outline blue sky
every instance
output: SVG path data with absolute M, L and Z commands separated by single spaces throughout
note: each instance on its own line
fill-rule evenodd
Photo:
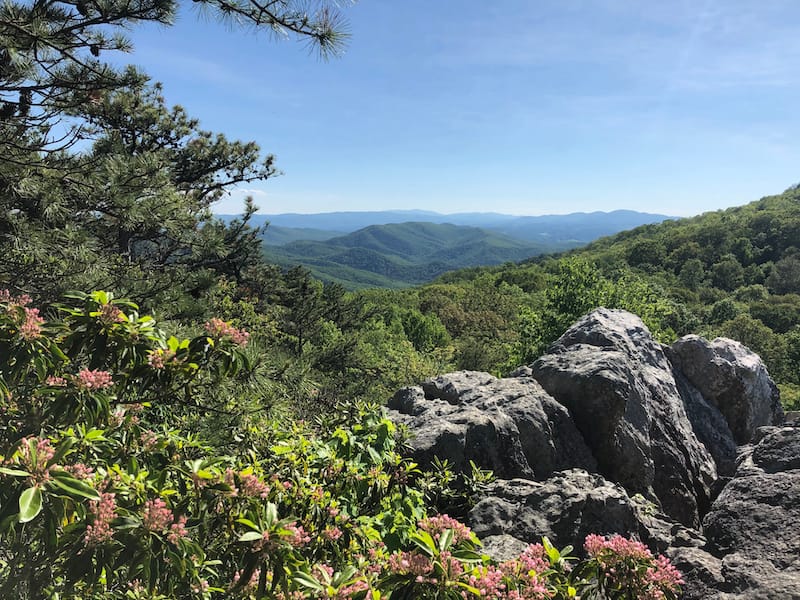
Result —
M 146 26 L 129 32 L 136 49 L 130 59 L 164 84 L 168 102 L 182 105 L 208 129 L 259 143 L 264 151 L 275 154 L 282 176 L 241 189 L 217 207 L 217 212 L 238 212 L 244 194 L 251 194 L 264 213 L 423 208 L 443 212 L 491 211 L 532 215 L 601 210 L 630 209 L 686 216 L 752 201 L 800 182 L 800 35 L 800 5 L 794 0 L 542 0 L 455 1 L 407 0 L 364 0 L 343 9 L 352 37 L 342 57 L 325 62 L 310 54 L 303 43 L 231 28 L 188 9 L 172 28 Z

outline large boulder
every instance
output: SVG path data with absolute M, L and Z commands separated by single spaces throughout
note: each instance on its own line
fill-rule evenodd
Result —
M 671 548 L 667 554 L 686 577 L 685 599 L 692 600 L 747 598 L 751 599 L 800 598 L 800 538 L 797 534 L 797 524 L 800 519 L 800 427 L 763 427 L 754 432 L 754 444 L 741 449 L 736 473 L 714 502 L 703 523 L 707 544 L 704 548 L 681 549 Z
M 579 320 L 539 360 L 503 379 L 476 372 L 451 373 L 399 391 L 390 401 L 391 417 L 410 426 L 415 460 L 427 465 L 436 457 L 449 460 L 458 471 L 470 471 L 469 461 L 493 470 L 499 478 L 468 514 L 468 521 L 493 557 L 506 560 L 546 535 L 558 546 L 581 543 L 588 533 L 631 535 L 641 540 L 655 552 L 666 553 L 686 577 L 685 600 L 800 598 L 800 537 L 795 534 L 800 515 L 800 421 L 784 424 L 775 387 L 758 357 L 736 342 L 687 336 L 668 348 L 655 342 L 640 319 L 624 311 L 600 309 Z
M 684 579 L 682 600 L 723 600 L 725 591 L 730 589 L 730 585 L 726 582 L 723 572 L 722 560 L 712 555 L 703 549 L 695 547 L 676 547 L 668 549 L 667 555 L 672 563 L 681 573 Z
M 683 575 L 685 583 L 682 587 L 684 600 L 767 600 L 800 598 L 800 579 L 795 572 L 781 570 L 769 561 L 761 560 L 738 553 L 728 554 L 722 560 L 699 548 L 690 547 L 670 548 L 667 554 L 673 564 Z
M 523 377 L 498 379 L 487 373 L 464 371 L 429 379 L 420 386 L 403 388 L 389 401 L 390 415 L 396 422 L 407 424 L 413 436 L 410 442 L 415 460 L 426 466 L 434 458 L 447 459 L 456 471 L 469 472 L 471 461 L 503 478 L 543 479 L 558 470 L 574 467 L 596 470 L 596 463 L 565 408 L 546 393 L 535 380 Z
M 580 469 L 571 469 L 555 473 L 545 481 L 539 482 L 521 479 L 496 481 L 469 513 L 468 522 L 478 537 L 495 539 L 509 536 L 526 543 L 537 543 L 545 535 L 556 545 L 580 544 L 589 533 L 634 535 L 658 551 L 665 551 L 669 545 L 701 546 L 705 543 L 700 535 L 671 521 L 641 496 L 631 498 L 621 486 L 608 481 L 598 474 L 592 474 Z
M 713 485 L 717 477 L 715 461 L 694 433 L 672 371 L 672 367 L 662 348 L 638 317 L 625 311 L 600 308 L 583 317 L 552 345 L 548 352 L 532 365 L 533 375 L 547 392 L 567 407 L 598 463 L 599 472 L 607 479 L 621 484 L 631 494 L 639 493 L 659 503 L 667 515 L 688 526 L 698 526 L 711 501 Z
M 726 338 L 717 338 L 710 342 L 698 335 L 688 335 L 674 342 L 669 349 L 670 359 L 675 366 L 700 393 L 723 414 L 738 445 L 748 444 L 759 426 L 783 424 L 784 416 L 777 388 L 759 357 L 740 343 Z
M 713 504 L 703 523 L 711 552 L 718 556 L 736 553 L 755 559 L 766 560 L 783 570 L 792 569 L 800 573 L 800 536 L 797 532 L 797 525 L 800 521 L 800 427 L 773 428 L 754 446 L 745 448 L 737 475 L 727 484 Z
M 678 390 L 683 400 L 685 409 L 695 435 L 710 453 L 716 465 L 718 476 L 727 477 L 732 476 L 736 466 L 737 444 L 725 418 L 716 406 L 710 403 L 688 380 L 679 370 L 674 368 L 673 373 Z M 667 347 L 667 357 L 671 353 Z

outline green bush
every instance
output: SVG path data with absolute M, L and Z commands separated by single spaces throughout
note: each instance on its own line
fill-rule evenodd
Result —
M 616 538 L 585 547 L 590 559 L 571 567 L 570 548 L 559 552 L 548 543 L 532 545 L 518 558 L 498 565 L 481 553 L 478 539 L 457 519 L 427 512 L 434 480 L 448 488 L 454 478 L 443 463 L 435 474 L 424 474 L 399 454 L 396 428 L 376 406 L 354 406 L 339 425 L 252 417 L 233 421 L 238 429 L 220 437 L 239 441 L 220 447 L 194 432 L 199 419 L 206 420 L 205 430 L 229 410 L 218 391 L 252 367 L 245 349 L 250 334 L 219 319 L 210 319 L 195 337 L 180 340 L 162 333 L 151 317 L 138 315 L 136 306 L 101 292 L 71 295 L 57 317 L 47 323 L 28 299 L 1 292 L 0 301 L 0 587 L 22 598 L 270 598 L 436 599 L 592 597 L 628 598 L 627 591 L 672 599 L 681 579 L 665 558 L 654 558 L 641 544 Z M 459 483 L 468 490 L 477 490 L 488 475 L 477 468 L 471 479 Z M 441 491 L 438 500 L 458 507 L 458 496 Z

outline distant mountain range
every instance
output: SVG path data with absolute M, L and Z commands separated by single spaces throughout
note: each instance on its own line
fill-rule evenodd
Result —
M 496 213 L 465 213 L 445 214 L 421 210 L 389 210 L 391 211 L 336 212 L 307 214 L 289 213 L 270 215 L 254 215 L 252 221 L 255 226 L 269 223 L 269 229 L 263 240 L 269 245 L 280 245 L 296 240 L 312 239 L 318 241 L 356 231 L 369 226 L 409 222 L 422 222 L 468 226 L 499 232 L 526 241 L 542 242 L 546 241 L 587 243 L 601 237 L 646 224 L 657 223 L 672 217 L 666 215 L 624 210 L 606 212 L 574 213 L 562 215 L 519 216 Z
M 538 216 L 516 216 L 497 213 L 469 213 L 447 214 L 419 210 L 401 211 L 342 212 L 304 214 L 253 215 L 252 225 L 269 224 L 263 236 L 265 254 L 269 260 L 284 266 L 304 265 L 321 279 L 340 283 L 349 288 L 372 287 L 403 287 L 427 282 L 445 272 L 459 268 L 517 262 L 536 255 L 557 252 L 584 245 L 598 238 L 645 224 L 656 223 L 672 218 L 665 215 L 622 210 L 617 211 Z M 229 215 L 218 215 L 225 220 L 233 218 Z
M 444 272 L 468 266 L 501 264 L 510 261 L 517 261 L 555 249 L 567 249 L 575 246 L 568 244 L 539 244 L 518 240 L 502 234 L 473 227 L 423 222 L 409 222 L 396 224 L 374 225 L 325 241 L 296 241 L 280 246 L 267 246 L 264 251 L 269 260 L 287 266 L 302 263 L 323 280 L 339 282 L 348 287 L 400 287 L 428 282 Z

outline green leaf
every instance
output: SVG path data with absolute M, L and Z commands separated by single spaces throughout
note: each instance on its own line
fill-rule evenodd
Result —
M 438 546 L 440 551 L 444 551 L 448 550 L 452 542 L 454 535 L 454 531 L 451 529 L 447 529 L 440 535 Z
M 47 466 L 49 467 L 60 462 L 61 460 L 68 452 L 72 447 L 75 441 L 75 439 L 71 437 L 67 437 L 62 440 L 54 454 L 52 458 L 47 462 Z
M 114 530 L 124 530 L 133 529 L 137 528 L 141 526 L 141 520 L 127 516 L 118 517 L 115 521 Z
M 38 441 L 36 438 L 32 437 L 27 440 L 29 458 L 30 456 L 30 463 L 36 465 L 38 462 L 38 450 L 37 452 Z
M 346 583 L 350 581 L 357 572 L 357 568 L 351 565 L 348 565 L 339 573 L 334 577 L 333 582 L 337 587 L 340 587 Z
M 106 441 L 107 438 L 104 437 L 104 430 L 93 428 L 91 430 L 87 431 L 83 439 L 88 442 L 101 441 Z
M 411 535 L 411 541 L 429 556 L 434 556 L 436 553 L 436 545 L 431 535 L 425 531 L 419 531 Z
M 91 292 L 91 298 L 100 304 L 108 304 L 113 297 L 113 295 L 103 290 L 99 290 Z
M 260 532 L 260 528 L 252 521 L 248 519 L 244 518 L 240 518 L 235 521 L 252 529 Z
M 482 555 L 474 550 L 466 549 L 459 549 L 452 553 L 453 557 L 458 559 L 463 562 L 481 562 L 483 555 Z
M 21 470 L 5 468 L 0 466 L 0 474 L 4 474 L 13 476 L 18 477 L 29 477 L 30 473 Z
M 66 472 L 62 471 L 57 471 L 52 473 L 53 477 L 51 481 L 54 485 L 60 488 L 73 496 L 78 496 L 94 500 L 100 500 L 100 494 L 92 487 L 86 483 L 77 479 Z
M 305 587 L 319 592 L 324 591 L 324 586 L 317 581 L 314 577 L 307 573 L 300 571 L 293 573 L 292 577 L 294 581 Z
M 23 491 L 19 499 L 19 522 L 22 523 L 28 522 L 35 518 L 40 512 L 42 508 L 42 495 L 39 486 L 34 486 Z
M 457 582 L 457 585 L 462 588 L 466 590 L 470 593 L 478 597 L 482 596 L 481 595 L 481 591 L 478 589 L 463 582 Z
M 250 542 L 262 539 L 262 533 L 255 531 L 249 531 L 241 535 L 238 539 L 239 542 Z
M 292 447 L 287 444 L 276 444 L 278 445 L 273 445 L 270 449 L 274 454 L 279 456 L 288 453 L 292 451 Z
M 265 521 L 268 527 L 272 527 L 278 520 L 278 515 L 277 506 L 271 502 L 266 504 Z

